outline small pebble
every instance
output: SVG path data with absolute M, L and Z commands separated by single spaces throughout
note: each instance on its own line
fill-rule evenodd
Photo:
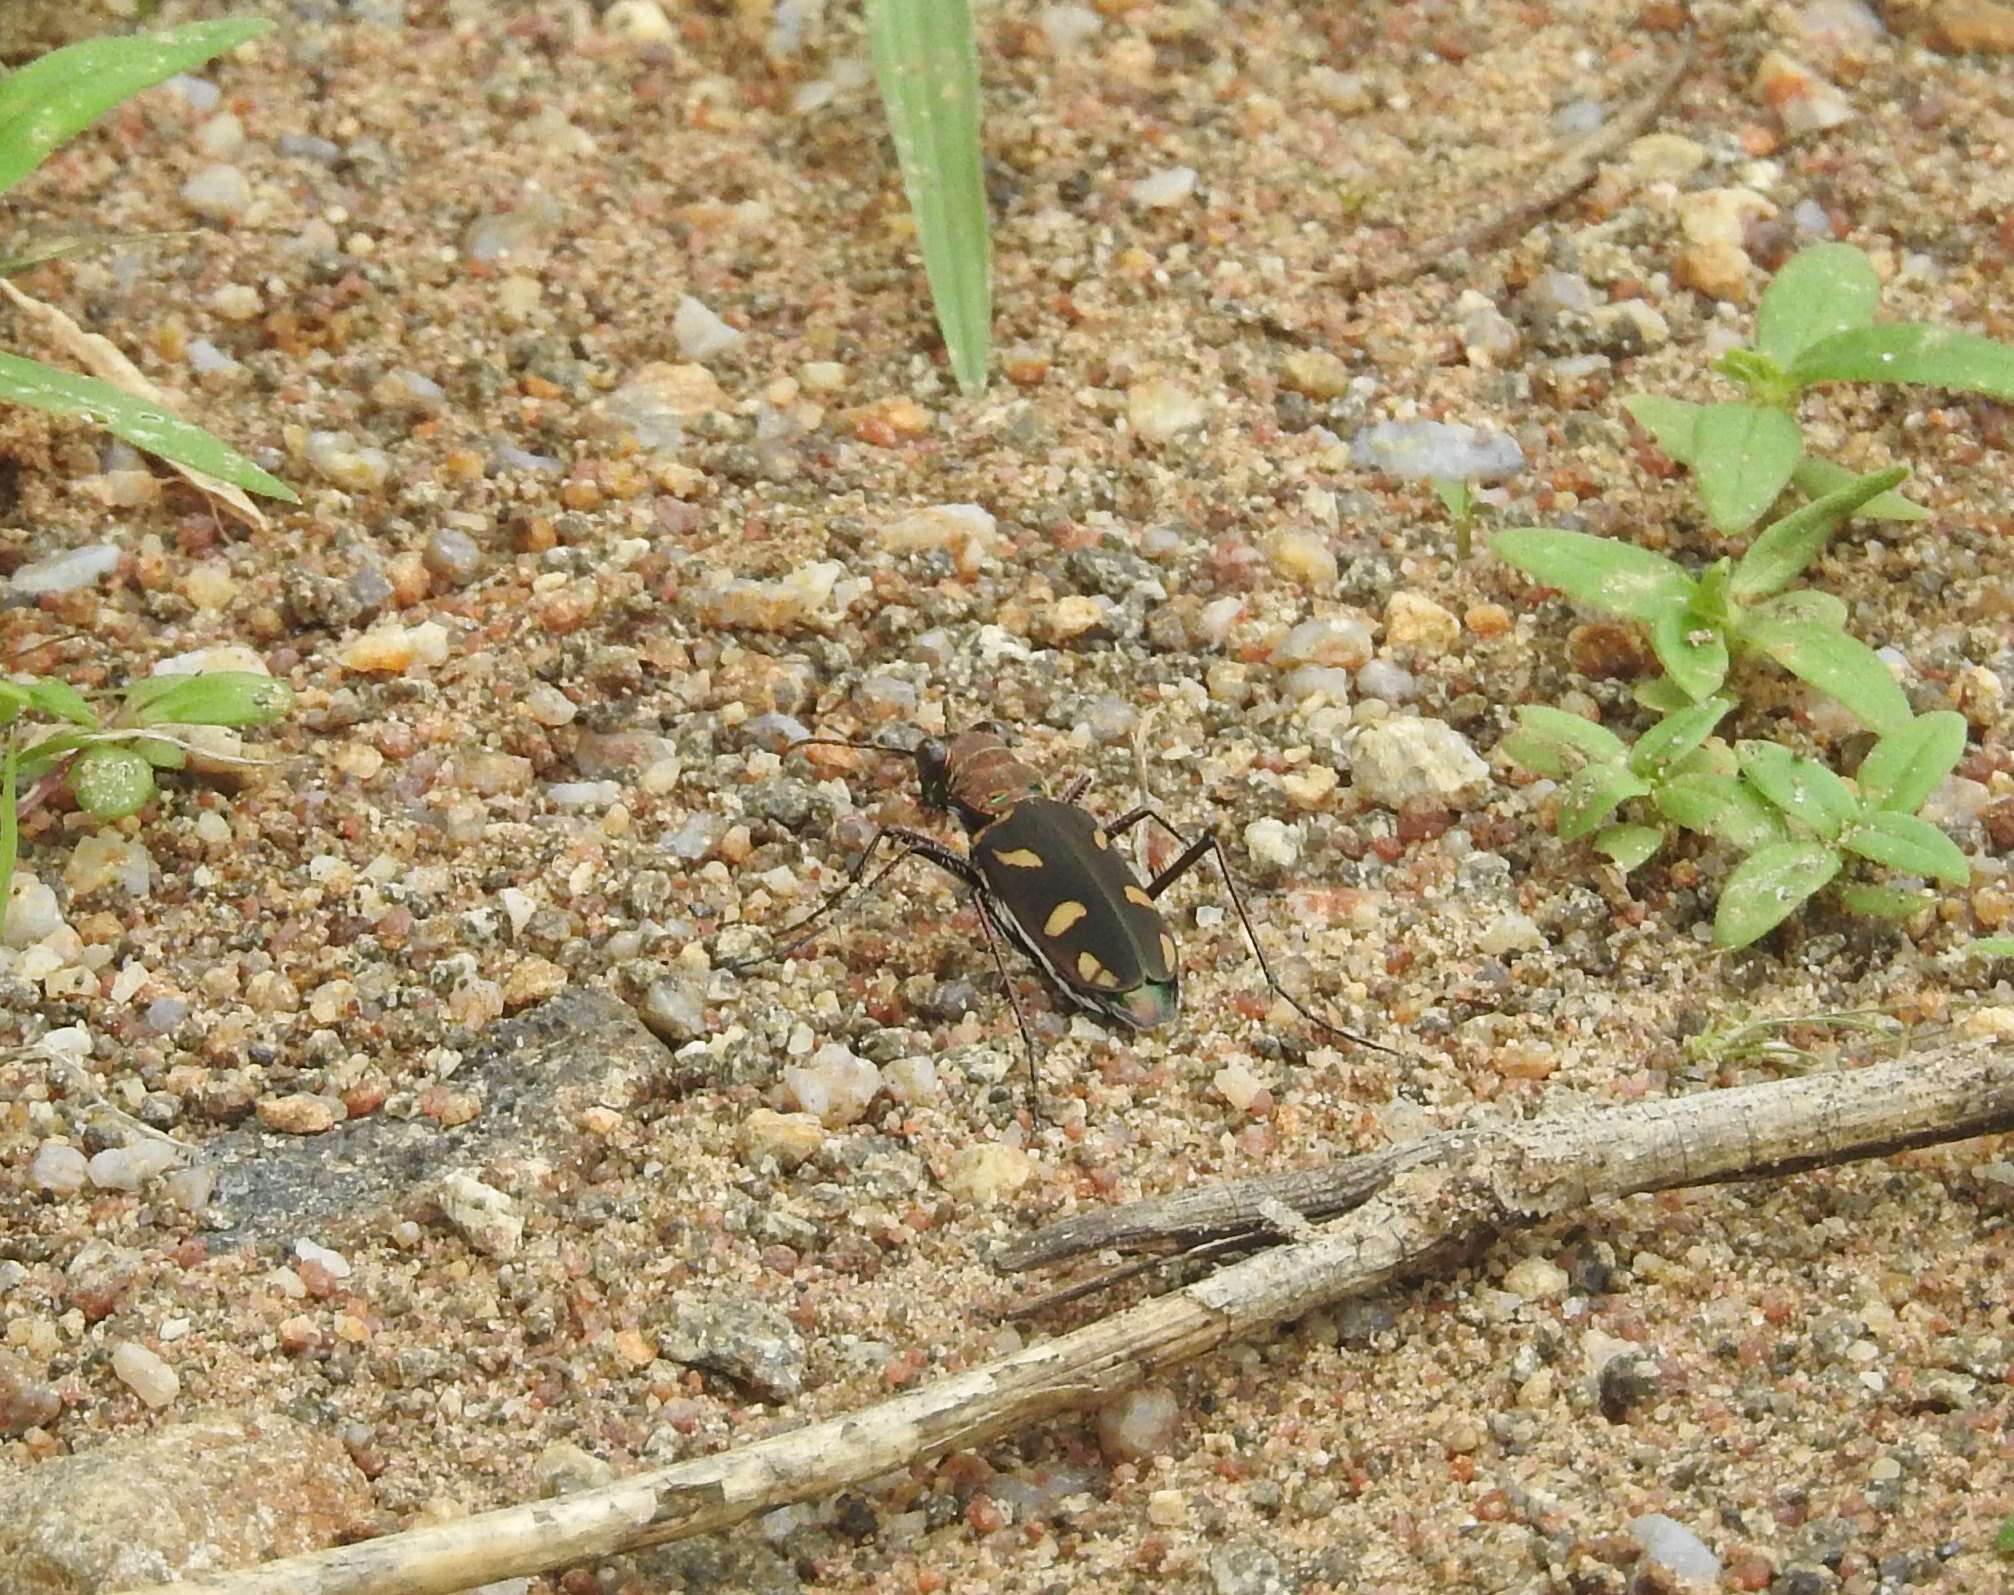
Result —
M 111 1361 L 114 1374 L 148 1407 L 157 1410 L 171 1404 L 180 1392 L 180 1380 L 171 1367 L 156 1353 L 138 1342 L 122 1340 L 113 1350 Z
M 1701 1539 L 1683 1524 L 1662 1513 L 1650 1513 L 1638 1517 L 1627 1524 L 1627 1533 L 1642 1546 L 1645 1558 L 1680 1578 L 1716 1584 L 1721 1574 L 1721 1562 Z
M 30 1365 L 11 1352 L 0 1350 L 0 1436 L 15 1437 L 32 1428 L 45 1427 L 55 1422 L 63 1409 L 59 1390 L 36 1378 Z
M 294 1093 L 259 1098 L 255 1111 L 260 1122 L 265 1128 L 281 1133 L 299 1135 L 315 1135 L 327 1132 L 338 1122 L 338 1106 L 328 1098 L 309 1093 Z
M 1234 1062 L 1221 1069 L 1214 1075 L 1212 1083 L 1217 1091 L 1234 1110 L 1241 1113 L 1249 1111 L 1253 1104 L 1266 1089 L 1265 1084 L 1242 1063 Z
M 146 1138 L 124 1147 L 105 1149 L 89 1159 L 89 1174 L 92 1185 L 100 1189 L 138 1191 L 149 1181 L 173 1167 L 179 1159 L 178 1149 L 170 1143 Z
M 1179 166 L 1166 169 L 1134 182 L 1129 189 L 1129 196 L 1135 204 L 1147 208 L 1168 208 L 1181 203 L 1193 194 L 1197 185 L 1197 173 L 1192 167 Z
M 1359 467 L 1411 479 L 1499 480 L 1521 471 L 1527 462 L 1516 440 L 1507 434 L 1487 431 L 1461 423 L 1415 421 L 1378 423 L 1360 430 L 1351 441 L 1352 458 Z
M 1829 130 L 1855 118 L 1856 113 L 1850 101 L 1839 87 L 1782 52 L 1770 50 L 1759 63 L 1754 81 L 1754 92 L 1761 101 L 1776 112 L 1787 135 L 1794 137 Z
M 84 546 L 20 565 L 8 579 L 8 590 L 23 598 L 80 590 L 117 569 L 121 555 L 117 545 L 105 543 Z
M 828 1043 L 815 1053 L 807 1065 L 788 1067 L 782 1072 L 785 1090 L 798 1108 L 816 1117 L 825 1128 L 838 1128 L 859 1121 L 882 1086 L 879 1068 L 838 1043 Z
M 1011 1196 L 1026 1184 L 1034 1172 L 1033 1160 L 1024 1150 L 998 1143 L 983 1143 L 967 1147 L 954 1154 L 944 1180 L 945 1187 L 954 1197 L 981 1207 L 994 1205 Z
M 1338 580 L 1339 569 L 1336 557 L 1323 538 L 1312 532 L 1296 528 L 1280 528 L 1266 539 L 1266 551 L 1269 562 L 1278 574 L 1311 589 L 1330 588 Z
M 449 635 L 445 626 L 435 621 L 426 621 L 414 626 L 390 625 L 374 629 L 344 643 L 337 651 L 337 657 L 346 669 L 361 674 L 394 675 L 419 666 L 429 667 L 444 662 L 448 653 Z
M 1127 395 L 1127 417 L 1132 431 L 1145 442 L 1155 445 L 1165 444 L 1180 434 L 1201 425 L 1207 420 L 1209 412 L 1206 404 L 1187 389 L 1167 378 L 1151 377 L 1133 385 Z
M 250 181 L 242 171 L 233 165 L 220 163 L 204 167 L 189 178 L 181 187 L 181 198 L 188 207 L 199 215 L 214 220 L 233 220 L 243 216 L 251 207 L 253 197 Z
M 1288 387 L 1310 398 L 1327 401 L 1348 392 L 1351 379 L 1350 367 L 1341 357 L 1328 349 L 1312 348 L 1291 351 L 1281 359 L 1281 373 Z
M 906 1106 L 918 1106 L 937 1101 L 943 1094 L 934 1059 L 925 1053 L 895 1060 L 884 1066 L 882 1072 L 883 1083 L 892 1099 Z
M 1366 729 L 1359 735 L 1352 748 L 1353 788 L 1370 803 L 1393 809 L 1429 800 L 1454 806 L 1482 795 L 1490 781 L 1489 767 L 1463 735 L 1442 721 L 1404 716 Z
M 1457 644 L 1460 632 L 1459 623 L 1451 612 L 1422 595 L 1399 590 L 1389 596 L 1384 617 L 1387 642 L 1395 649 L 1417 650 L 1434 654 L 1445 653 Z
M 688 360 L 705 360 L 725 352 L 741 341 L 744 335 L 695 298 L 683 295 L 674 314 L 672 330 L 674 340 L 681 354 Z
M 324 480 L 349 492 L 371 492 L 383 486 L 390 473 L 390 458 L 381 448 L 358 446 L 350 433 L 339 431 L 320 430 L 308 433 L 304 451 L 307 462 Z
M 1534 1255 L 1527 1256 L 1508 1270 L 1503 1281 L 1504 1289 L 1528 1301 L 1547 1300 L 1563 1296 L 1572 1282 L 1567 1272 L 1546 1258 Z
M 492 1258 L 505 1259 L 514 1256 L 522 1243 L 523 1221 L 511 1197 L 468 1174 L 459 1170 L 444 1177 L 438 1185 L 438 1199 L 444 1216 L 474 1249 Z
M 1273 817 L 1267 816 L 1251 822 L 1244 828 L 1244 839 L 1247 852 L 1255 864 L 1267 869 L 1283 871 L 1291 868 L 1299 859 L 1300 841 L 1297 829 Z
M 1136 1462 L 1165 1453 L 1173 1443 L 1181 1413 L 1175 1393 L 1166 1387 L 1144 1386 L 1128 1392 L 1099 1410 L 1095 1424 L 1100 1446 L 1108 1459 L 1115 1462 Z
M 743 1122 L 736 1138 L 743 1161 L 757 1167 L 766 1159 L 773 1159 L 779 1169 L 787 1172 L 799 1166 L 818 1151 L 825 1142 L 825 1129 L 811 1112 L 781 1113 L 765 1108 L 757 1108 Z
M 27 1175 L 32 1186 L 59 1196 L 73 1195 L 82 1189 L 88 1177 L 88 1159 L 78 1148 L 59 1142 L 43 1142 L 30 1161 Z

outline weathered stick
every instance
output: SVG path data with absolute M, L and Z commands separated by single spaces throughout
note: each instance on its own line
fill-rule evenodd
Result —
M 1978 1043 L 1857 1070 L 1440 1136 L 1381 1157 L 1385 1180 L 1320 1229 L 1285 1221 L 1276 1197 L 1258 1223 L 1304 1235 L 1177 1291 L 994 1362 L 858 1412 L 589 1491 L 151 1591 L 155 1595 L 436 1595 L 721 1529 L 783 1504 L 829 1494 L 929 1455 L 980 1442 L 1069 1408 L 1091 1405 L 1169 1367 L 1334 1302 L 1431 1269 L 1437 1261 L 1595 1201 L 1642 1191 L 1780 1174 L 2014 1128 L 2014 1048 Z

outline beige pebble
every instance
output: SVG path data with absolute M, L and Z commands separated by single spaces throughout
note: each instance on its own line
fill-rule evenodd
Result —
M 339 1109 L 337 1104 L 326 1098 L 309 1093 L 292 1093 L 258 1099 L 255 1112 L 262 1126 L 282 1134 L 313 1135 L 325 1133 L 338 1122 Z
M 1184 432 L 1202 425 L 1208 418 L 1208 407 L 1189 390 L 1165 377 L 1150 377 L 1132 386 L 1127 395 L 1127 419 L 1134 433 L 1149 444 L 1164 444 Z
M 410 627 L 397 625 L 376 628 L 344 643 L 337 651 L 338 660 L 349 671 L 365 674 L 397 674 L 417 666 L 431 666 L 441 663 L 448 655 L 448 634 L 446 628 L 438 622 L 428 621 Z
M 1439 604 L 1419 594 L 1401 591 L 1392 594 L 1388 599 L 1384 618 L 1387 642 L 1394 648 L 1415 649 L 1438 653 L 1451 649 L 1458 642 L 1460 629 L 1455 616 Z
M 158 1410 L 172 1403 L 180 1392 L 180 1381 L 173 1369 L 153 1350 L 135 1341 L 121 1341 L 113 1350 L 111 1361 L 114 1374 L 149 1408 Z
M 567 971 L 552 961 L 539 956 L 521 960 L 506 976 L 502 989 L 504 1010 L 509 1011 L 555 996 L 567 983 Z
M 944 1181 L 946 1189 L 954 1196 L 978 1206 L 994 1205 L 1019 1191 L 1033 1175 L 1033 1161 L 1025 1151 L 998 1143 L 986 1143 L 966 1148 L 954 1155 Z
M 826 1132 L 816 1117 L 809 1113 L 781 1113 L 765 1108 L 757 1108 L 743 1122 L 737 1135 L 737 1143 L 744 1162 L 757 1166 L 766 1159 L 774 1159 L 778 1167 L 786 1172 L 799 1166 L 818 1151 L 824 1142 Z
M 1266 540 L 1265 551 L 1275 573 L 1309 588 L 1324 588 L 1334 585 L 1339 575 L 1337 559 L 1324 539 L 1309 530 L 1288 527 L 1277 530 Z

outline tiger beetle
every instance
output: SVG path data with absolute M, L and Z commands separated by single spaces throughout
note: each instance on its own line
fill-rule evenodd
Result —
M 1152 806 L 1135 807 L 1107 825 L 1081 804 L 1091 778 L 1080 774 L 1052 798 L 1039 771 L 1014 755 L 1003 727 L 985 721 L 944 741 L 927 737 L 912 753 L 924 806 L 956 817 L 970 841 L 964 853 L 931 835 L 899 825 L 881 824 L 845 880 L 788 932 L 795 938 L 767 956 L 728 966 L 732 970 L 787 957 L 811 939 L 819 922 L 856 890 L 871 888 L 910 857 L 922 857 L 971 889 L 990 952 L 1005 984 L 1027 1055 L 1032 1102 L 1038 1083 L 1034 1043 L 1001 949 L 1003 934 L 1022 949 L 1063 997 L 1107 1025 L 1130 1031 L 1154 1030 L 1175 1018 L 1179 1007 L 1180 976 L 1177 945 L 1156 901 L 1207 855 L 1213 856 L 1269 989 L 1320 1032 L 1384 1053 L 1394 1050 L 1326 1022 L 1284 989 L 1268 964 L 1220 842 L 1210 829 L 1189 840 Z M 1178 856 L 1143 886 L 1113 842 L 1147 819 L 1156 822 L 1182 846 Z M 791 744 L 900 753 L 877 743 L 812 736 Z M 885 841 L 900 851 L 869 878 L 867 870 Z

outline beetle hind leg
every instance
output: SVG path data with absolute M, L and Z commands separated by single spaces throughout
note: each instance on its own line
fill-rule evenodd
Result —
M 1145 887 L 1148 898 L 1155 900 L 1206 856 L 1212 855 L 1264 979 L 1270 990 L 1317 1030 L 1368 1049 L 1396 1057 L 1408 1056 L 1403 1051 L 1377 1042 L 1321 1018 L 1284 988 L 1272 969 L 1246 907 L 1227 856 L 1214 830 L 1205 829 L 1193 839 L 1187 838 L 1156 810 L 1144 805 L 1131 810 L 1105 827 L 1109 835 L 1118 836 L 1150 818 L 1182 845 L 1182 852 Z

